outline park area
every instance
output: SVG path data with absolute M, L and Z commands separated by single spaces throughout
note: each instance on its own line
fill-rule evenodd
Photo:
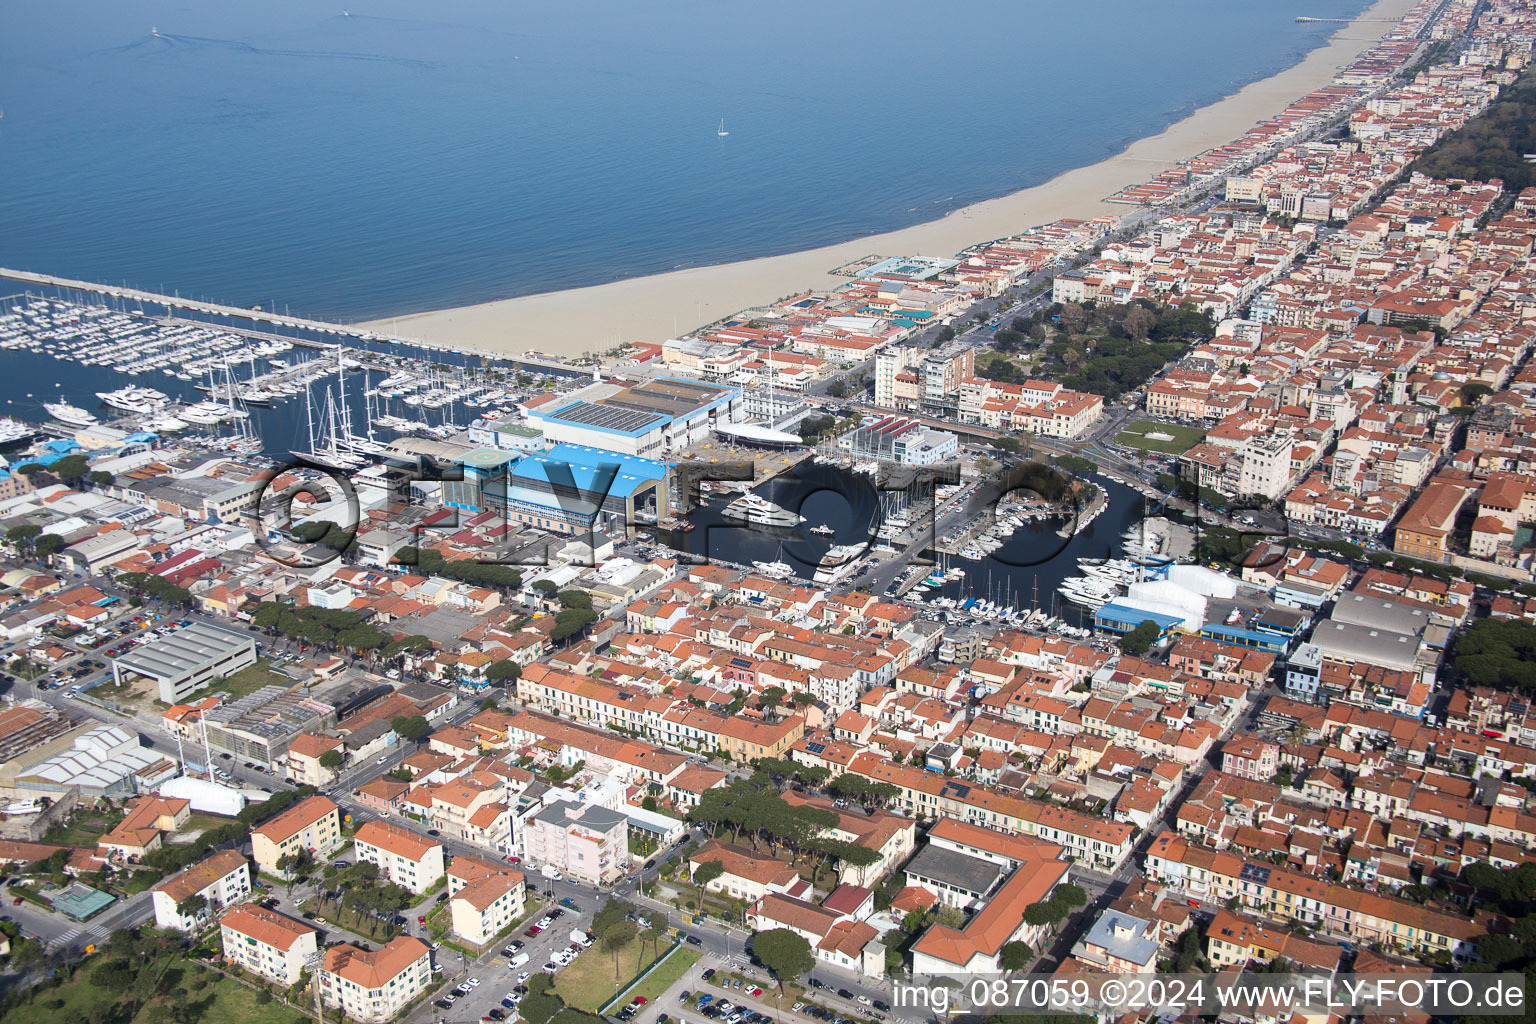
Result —
M 0 1018 L 0 1024 L 95 1024 L 100 1021 L 146 1024 L 216 1022 L 220 1024 L 302 1024 L 307 1018 L 302 1010 L 186 960 L 168 958 L 147 964 L 139 971 L 119 970 L 108 959 L 98 956 L 87 959 L 70 979 L 58 986 L 35 988 Z
M 1115 438 L 1115 443 L 1122 446 L 1173 455 L 1182 454 L 1204 438 L 1205 432 L 1197 428 L 1140 420 L 1126 426 Z
M 646 967 L 658 958 L 658 944 L 663 955 L 670 947 L 670 940 L 642 942 L 638 936 L 616 950 L 605 950 L 600 943 L 586 950 L 556 976 L 555 991 L 568 1006 L 595 1013 Z M 676 982 L 698 958 L 698 952 L 688 949 L 680 949 L 650 975 L 633 991 L 651 1000 Z

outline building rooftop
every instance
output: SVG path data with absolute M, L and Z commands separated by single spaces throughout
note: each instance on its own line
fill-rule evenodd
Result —
M 906 866 L 905 871 L 911 876 L 945 883 L 960 891 L 984 894 L 989 893 L 1006 872 L 999 864 L 928 843 Z
M 230 654 L 254 642 L 250 636 L 199 621 L 114 658 L 115 663 L 134 673 L 156 679 L 184 675 L 210 662 Z

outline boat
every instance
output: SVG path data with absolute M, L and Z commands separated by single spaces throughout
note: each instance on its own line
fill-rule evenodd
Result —
M 827 524 L 819 524 L 816 526 L 810 527 L 808 532 L 818 536 L 831 537 L 835 535 L 835 529 L 831 526 Z
M 156 433 L 170 433 L 186 429 L 189 424 L 181 418 L 167 414 L 160 414 L 147 417 L 141 421 L 140 426 L 143 430 Z
M 88 411 L 64 402 L 44 403 L 44 409 L 55 419 L 63 423 L 76 426 L 89 426 L 97 423 L 97 418 Z
M 9 418 L 0 418 L 0 447 L 3 447 L 29 440 L 38 435 L 38 428 L 28 423 Z
M 722 117 L 719 128 L 717 131 L 717 136 L 721 137 L 725 137 L 729 135 L 729 133 L 725 128 L 725 123 Z
M 814 575 L 814 582 L 823 585 L 832 585 L 852 572 L 859 560 L 857 556 L 865 549 L 860 545 L 834 545 L 822 556 Z
M 780 527 L 792 527 L 804 521 L 804 517 L 781 507 L 754 493 L 749 493 L 730 503 L 721 513 L 724 517 L 761 525 Z
M 760 574 L 776 579 L 785 579 L 794 574 L 794 567 L 782 561 L 767 562 L 763 561 L 755 561 L 751 564 Z
M 169 404 L 170 398 L 163 393 L 150 388 L 135 386 L 130 386 L 109 392 L 98 392 L 97 396 L 104 405 L 126 412 L 142 415 L 155 412 Z

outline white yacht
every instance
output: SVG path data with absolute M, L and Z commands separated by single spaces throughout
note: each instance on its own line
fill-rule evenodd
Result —
M 835 535 L 835 530 L 830 524 L 819 524 L 816 526 L 810 527 L 808 532 L 814 535 L 827 537 L 831 537 Z
M 763 561 L 755 561 L 751 564 L 759 573 L 773 579 L 786 579 L 794 574 L 794 567 L 782 561 L 767 562 Z
M 814 575 L 814 581 L 819 584 L 831 586 L 853 571 L 859 560 L 858 555 L 864 550 L 862 545 L 834 545 L 823 556 Z
M 96 394 L 104 405 L 122 411 L 141 415 L 157 411 L 169 403 L 169 397 L 163 393 L 150 388 L 135 386 L 130 386 L 109 392 L 100 392 Z
M 44 403 L 44 409 L 55 419 L 63 423 L 75 426 L 89 426 L 97 423 L 97 418 L 88 411 L 64 402 Z
M 144 418 L 140 423 L 141 429 L 152 432 L 161 433 L 170 433 L 186 429 L 189 424 L 181 418 L 167 414 L 160 414 Z
M 24 422 L 8 418 L 0 418 L 0 447 L 24 441 L 38 435 L 38 429 L 34 426 Z
M 724 517 L 762 525 L 781 527 L 792 527 L 804 521 L 804 517 L 781 507 L 754 493 L 749 493 L 730 503 L 721 513 Z

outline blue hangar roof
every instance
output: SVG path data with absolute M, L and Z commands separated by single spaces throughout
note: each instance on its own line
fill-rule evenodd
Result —
M 665 479 L 669 466 L 662 462 L 569 443 L 558 445 L 546 452 L 526 456 L 511 469 L 509 483 L 515 487 L 521 482 L 535 481 L 546 484 L 572 484 L 585 493 L 599 487 L 617 469 L 607 490 L 608 494 L 628 496 L 648 484 Z

